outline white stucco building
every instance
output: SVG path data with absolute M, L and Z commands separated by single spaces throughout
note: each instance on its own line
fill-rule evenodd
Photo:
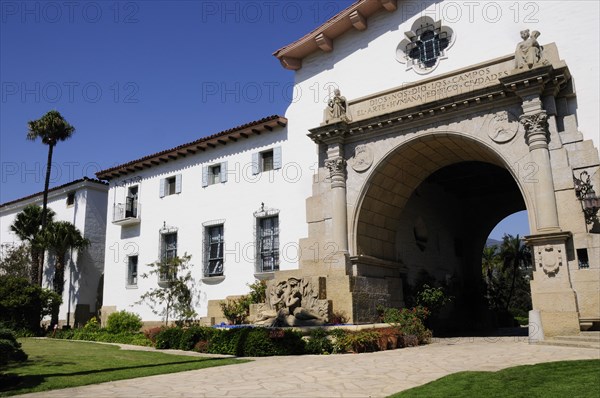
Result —
M 403 305 L 403 291 L 422 269 L 462 290 L 473 290 L 480 273 L 481 247 L 495 224 L 515 211 L 528 209 L 532 246 L 537 267 L 532 285 L 534 308 L 542 312 L 542 321 L 550 336 L 600 321 L 598 294 L 600 245 L 596 221 L 584 217 L 579 178 L 587 174 L 595 191 L 600 191 L 598 151 L 600 54 L 595 40 L 600 35 L 598 2 L 487 2 L 360 0 L 299 40 L 275 52 L 284 67 L 295 71 L 295 99 L 284 116 L 270 117 L 97 173 L 110 184 L 105 265 L 104 313 L 124 309 L 140 313 L 144 320 L 158 320 L 145 306 L 134 304 L 157 280 L 139 279 L 146 265 L 168 255 L 190 253 L 202 296 L 196 311 L 202 316 L 210 315 L 208 301 L 244 293 L 255 277 L 279 279 L 293 275 L 319 276 L 328 282 L 322 294 L 355 323 L 370 320 L 376 304 Z M 341 90 L 343 110 L 324 113 L 336 87 Z M 267 263 L 256 253 L 268 246 L 276 250 L 266 251 Z M 492 187 L 481 185 L 486 179 L 494 182 Z M 466 305 L 472 302 L 467 295 L 461 298 Z
M 104 264 L 106 213 L 108 185 L 98 180 L 85 178 L 49 189 L 47 207 L 56 213 L 54 220 L 71 222 L 77 227 L 84 237 L 90 240 L 89 247 L 69 258 L 66 263 L 63 299 L 59 314 L 60 323 L 72 326 L 76 324 L 82 325 L 102 306 L 102 284 Z M 18 213 L 31 204 L 42 206 L 43 192 L 32 195 L 5 203 L 0 205 L 0 244 L 21 244 L 20 240 L 10 229 Z M 43 286 L 52 289 L 53 261 L 46 258 L 43 274 Z
M 288 120 L 280 116 L 272 116 L 121 165 L 98 173 L 99 178 L 108 180 L 110 185 L 106 232 L 104 317 L 109 311 L 125 309 L 140 314 L 145 321 L 160 321 L 145 304 L 135 304 L 143 293 L 157 284 L 157 278 L 140 278 L 151 269 L 147 265 L 168 256 L 191 254 L 192 273 L 199 290 L 198 314 L 207 316 L 208 300 L 244 293 L 248 290 L 245 284 L 254 282 L 255 277 L 268 277 L 274 271 L 298 268 L 298 238 L 307 234 L 305 219 L 304 200 L 309 196 L 312 176 L 309 161 L 316 161 L 315 147 L 304 135 L 290 136 Z M 262 254 L 256 255 L 257 247 Z

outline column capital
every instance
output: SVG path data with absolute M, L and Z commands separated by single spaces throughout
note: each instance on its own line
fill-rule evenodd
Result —
M 548 131 L 547 114 L 543 109 L 537 113 L 531 114 L 524 114 L 520 116 L 519 120 L 525 129 L 525 138 L 530 151 L 537 149 L 548 149 L 549 134 Z
M 346 187 L 346 169 L 347 161 L 341 156 L 336 156 L 325 161 L 325 166 L 328 168 L 332 184 L 332 188 L 341 187 Z

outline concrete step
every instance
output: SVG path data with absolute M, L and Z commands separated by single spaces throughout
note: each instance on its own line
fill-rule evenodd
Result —
M 578 335 L 566 336 L 556 336 L 552 338 L 547 339 L 538 343 L 538 344 L 568 347 L 584 348 L 588 348 L 595 349 L 600 351 L 600 332 L 582 332 Z
M 581 334 L 583 335 L 567 336 L 555 336 L 553 339 L 557 341 L 570 341 L 585 342 L 600 343 L 600 335 L 596 336 L 592 335 L 587 335 Z

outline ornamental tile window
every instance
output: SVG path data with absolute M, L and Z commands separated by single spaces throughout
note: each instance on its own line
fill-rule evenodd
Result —
M 405 32 L 405 37 L 396 48 L 396 57 L 399 62 L 406 65 L 406 70 L 412 69 L 419 74 L 426 74 L 432 72 L 438 66 L 439 62 L 447 57 L 446 51 L 454 44 L 455 35 L 452 29 L 446 26 L 442 26 L 441 20 L 434 22 L 432 18 L 425 16 L 417 19 L 413 24 L 411 31 Z

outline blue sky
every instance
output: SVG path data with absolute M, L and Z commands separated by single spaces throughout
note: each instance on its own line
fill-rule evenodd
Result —
M 0 148 L 1 180 L 0 203 L 43 190 L 47 146 L 25 140 L 27 121 L 37 119 L 50 109 L 57 109 L 77 130 L 71 139 L 58 145 L 54 154 L 51 187 L 85 176 L 93 177 L 96 171 L 273 114 L 283 114 L 291 99 L 293 72 L 283 69 L 271 54 L 279 48 L 294 41 L 349 5 L 353 0 L 323 1 L 120 1 L 110 0 L 53 2 L 0 0 Z M 526 218 L 519 216 L 509 223 L 509 232 L 527 234 Z M 504 231 L 491 235 L 499 239 Z

